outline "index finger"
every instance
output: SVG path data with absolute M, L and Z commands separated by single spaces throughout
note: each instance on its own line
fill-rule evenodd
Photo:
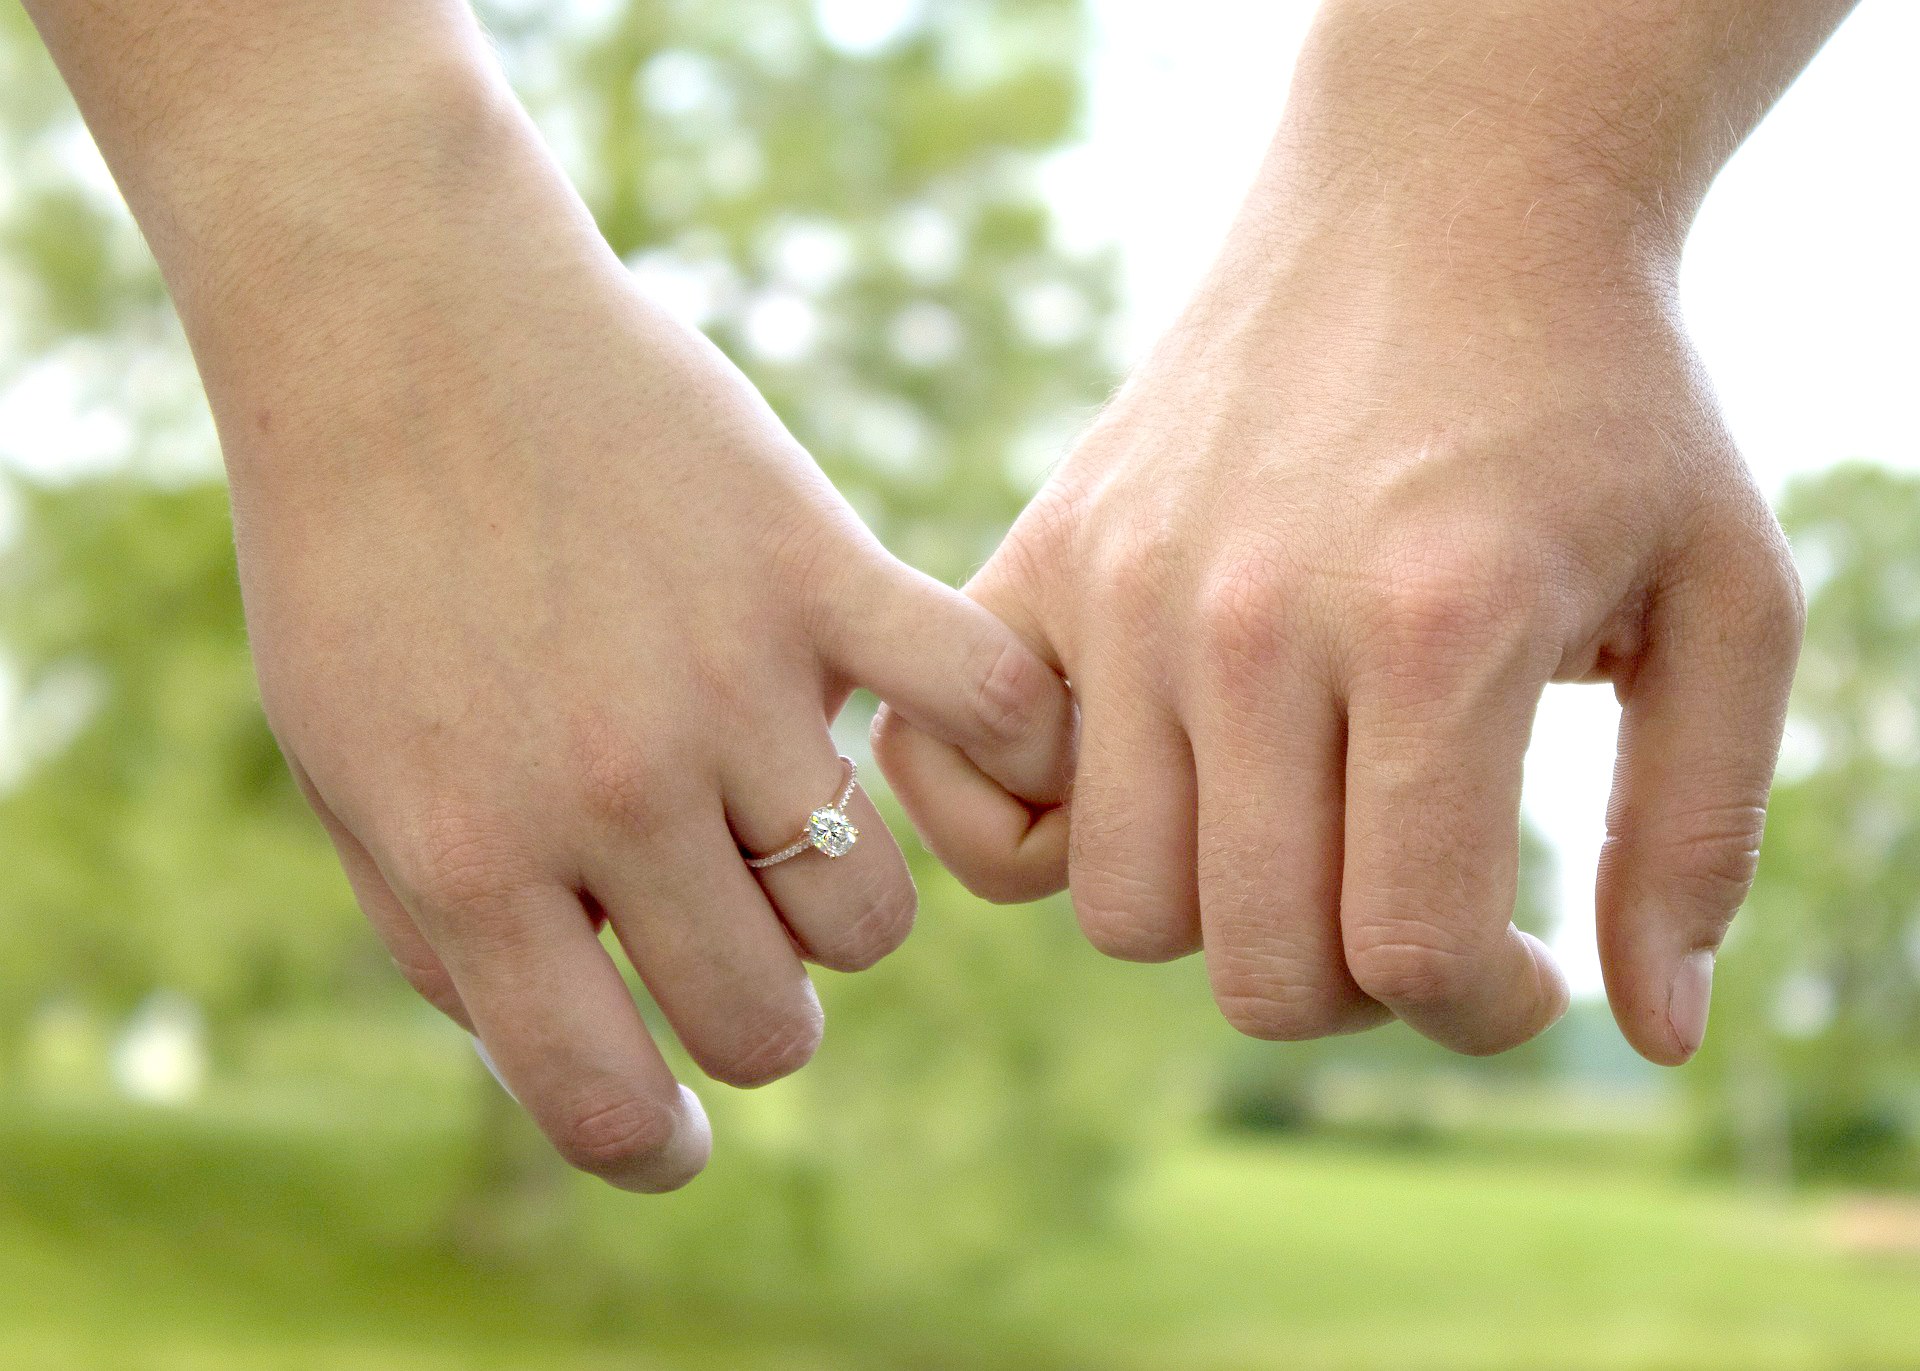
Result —
M 1071 772 L 1072 702 L 1065 683 L 1037 652 L 981 601 L 890 559 L 867 570 L 853 599 L 861 612 L 843 617 L 827 648 L 834 665 L 853 681 L 867 687 L 914 728 L 963 754 L 972 766 L 1017 799 L 1041 806 L 1059 803 Z

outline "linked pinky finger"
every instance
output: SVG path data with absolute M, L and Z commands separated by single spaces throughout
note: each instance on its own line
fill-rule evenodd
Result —
M 977 768 L 961 750 L 916 729 L 884 705 L 875 717 L 872 733 L 874 755 L 926 848 L 972 892 L 995 903 L 1017 903 L 1041 898 L 1066 888 L 1068 859 L 1066 807 L 1030 808 Z

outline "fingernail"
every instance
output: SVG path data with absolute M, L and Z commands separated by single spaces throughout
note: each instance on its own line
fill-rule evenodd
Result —
M 712 1141 L 712 1132 L 709 1118 L 699 1097 L 691 1088 L 683 1084 L 679 1086 L 684 1116 L 682 1130 L 691 1143 L 690 1149 L 702 1165 L 710 1154 Z
M 1708 1019 L 1716 954 L 1710 950 L 1701 950 L 1684 957 L 1676 968 L 1670 987 L 1667 1012 L 1670 1027 L 1685 1056 L 1690 1058 L 1700 1047 L 1704 1039 Z
M 477 1036 L 472 1036 L 470 1040 L 476 1054 L 500 1088 L 517 1102 L 517 1097 L 505 1081 L 497 1065 L 484 1044 Z
M 702 1103 L 693 1090 L 683 1084 L 678 1087 L 681 1105 L 672 1137 L 665 1149 L 650 1161 L 646 1183 L 640 1188 L 657 1193 L 678 1189 L 696 1176 L 704 1167 L 711 1153 L 712 1133 L 710 1121 Z

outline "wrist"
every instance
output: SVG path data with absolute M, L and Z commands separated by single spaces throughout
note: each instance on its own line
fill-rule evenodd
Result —
M 421 407 L 479 383 L 506 330 L 564 311 L 587 327 L 617 299 L 625 274 L 488 55 L 434 48 L 405 65 L 403 80 L 362 82 L 282 123 L 250 125 L 216 152 L 180 150 L 166 200 L 150 201 L 141 214 L 194 351 L 235 486 L 270 488 L 338 479 L 341 462 L 363 475 L 368 433 L 400 432 L 417 423 Z
M 1282 136 L 1219 255 L 1174 332 L 1203 347 L 1235 335 L 1262 357 L 1292 349 L 1307 321 L 1325 320 L 1338 336 L 1321 342 L 1353 358 L 1435 350 L 1488 355 L 1550 337 L 1609 336 L 1626 327 L 1671 327 L 1679 244 L 1609 197 L 1582 194 L 1555 202 L 1520 179 L 1502 180 L 1488 172 L 1472 189 L 1423 167 L 1389 180 L 1386 172 L 1363 186 L 1335 184 Z
M 265 372 L 297 347 L 299 333 L 357 346 L 369 323 L 446 303 L 432 283 L 482 270 L 485 254 L 511 258 L 513 240 L 557 270 L 605 251 L 587 215 L 520 108 L 464 0 L 344 0 L 318 7 L 250 1 L 212 5 L 157 28 L 133 86 L 123 76 L 133 64 L 120 35 L 48 33 L 57 53 L 87 59 L 64 64 L 103 151 L 161 266 L 217 406 L 229 372 Z
M 490 55 L 465 0 L 338 0 L 319 7 L 292 0 L 211 0 L 134 20 L 128 5 L 27 1 L 122 191 L 165 266 L 186 275 L 270 228 L 272 215 L 299 209 L 392 169 L 419 135 L 452 121 L 490 85 Z
M 434 62 L 413 69 L 404 83 L 367 83 L 306 102 L 285 120 L 247 126 L 211 144 L 184 140 L 148 161 L 149 192 L 134 206 L 191 335 L 232 330 L 257 309 L 279 312 L 371 291 L 433 233 L 434 218 L 465 216 L 520 140 L 511 99 L 485 70 L 437 53 Z
M 1639 0 L 1545 10 L 1527 0 L 1330 0 L 1321 12 L 1296 70 L 1286 116 L 1260 184 L 1263 191 L 1316 202 L 1311 214 L 1347 223 L 1355 235 L 1429 257 L 1436 269 L 1505 263 L 1510 269 L 1671 277 L 1698 200 L 1741 132 L 1726 109 L 1745 88 L 1725 71 L 1726 25 L 1682 6 Z

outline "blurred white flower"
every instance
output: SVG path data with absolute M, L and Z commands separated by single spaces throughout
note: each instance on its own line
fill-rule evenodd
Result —
M 1914 763 L 1916 743 L 1920 741 L 1920 717 L 1917 717 L 1915 703 L 1905 689 L 1879 691 L 1866 704 L 1865 730 L 1875 751 L 1885 760 L 1895 765 L 1908 766 Z
M 932 434 L 927 420 L 916 407 L 895 396 L 871 396 L 852 406 L 847 437 L 854 450 L 872 466 L 898 476 L 910 475 L 922 470 L 932 443 Z
M 817 342 L 820 328 L 818 315 L 812 304 L 803 297 L 790 291 L 773 291 L 758 297 L 748 309 L 742 321 L 742 334 L 747 346 L 762 360 L 778 363 L 794 363 L 805 357 Z
M 1033 284 L 1017 292 L 1012 299 L 1014 318 L 1022 333 L 1036 345 L 1051 348 L 1062 347 L 1082 337 L 1092 323 L 1092 311 L 1084 293 L 1071 284 L 1055 279 Z
M 708 149 L 704 161 L 704 170 L 707 189 L 722 196 L 737 195 L 753 189 L 765 178 L 766 156 L 758 142 L 746 133 L 736 133 L 715 139 Z
M 692 257 L 673 250 L 662 249 L 634 255 L 628 259 L 628 266 L 641 291 L 675 318 L 695 328 L 704 328 L 728 310 L 740 287 L 737 277 L 728 263 L 718 257 Z
M 887 244 L 890 256 L 907 274 L 923 284 L 936 284 L 949 280 L 960 265 L 963 249 L 961 234 L 951 216 L 930 205 L 922 204 L 907 208 L 898 214 L 890 227 Z
M 1775 1000 L 1772 1017 L 1776 1030 L 1786 1037 L 1797 1039 L 1813 1038 L 1826 1029 L 1832 1021 L 1835 1010 L 1834 990 L 1829 980 L 1808 971 L 1792 973 L 1781 985 Z
M 844 229 L 828 221 L 813 219 L 789 219 L 777 225 L 768 233 L 763 250 L 769 268 L 786 284 L 814 295 L 828 291 L 844 280 L 853 263 L 854 251 L 850 236 Z
M 930 301 L 920 301 L 908 306 L 896 315 L 889 329 L 889 339 L 893 350 L 902 362 L 911 367 L 930 368 L 949 361 L 958 354 L 963 341 L 960 323 L 949 309 Z
M 820 32 L 829 45 L 843 52 L 861 56 L 876 53 L 903 37 L 919 25 L 924 7 L 920 0 L 816 0 L 815 11 Z
M 204 1019 L 196 1005 L 182 996 L 163 992 L 152 995 L 137 1009 L 113 1047 L 110 1066 L 114 1082 L 127 1097 L 146 1103 L 174 1106 L 189 1102 L 203 1089 L 208 1068 Z
M 731 91 L 715 63 L 704 55 L 683 49 L 668 49 L 654 56 L 640 71 L 636 80 L 638 94 L 647 108 L 660 115 L 674 117 L 699 115 L 714 116 L 725 112 L 731 102 Z

